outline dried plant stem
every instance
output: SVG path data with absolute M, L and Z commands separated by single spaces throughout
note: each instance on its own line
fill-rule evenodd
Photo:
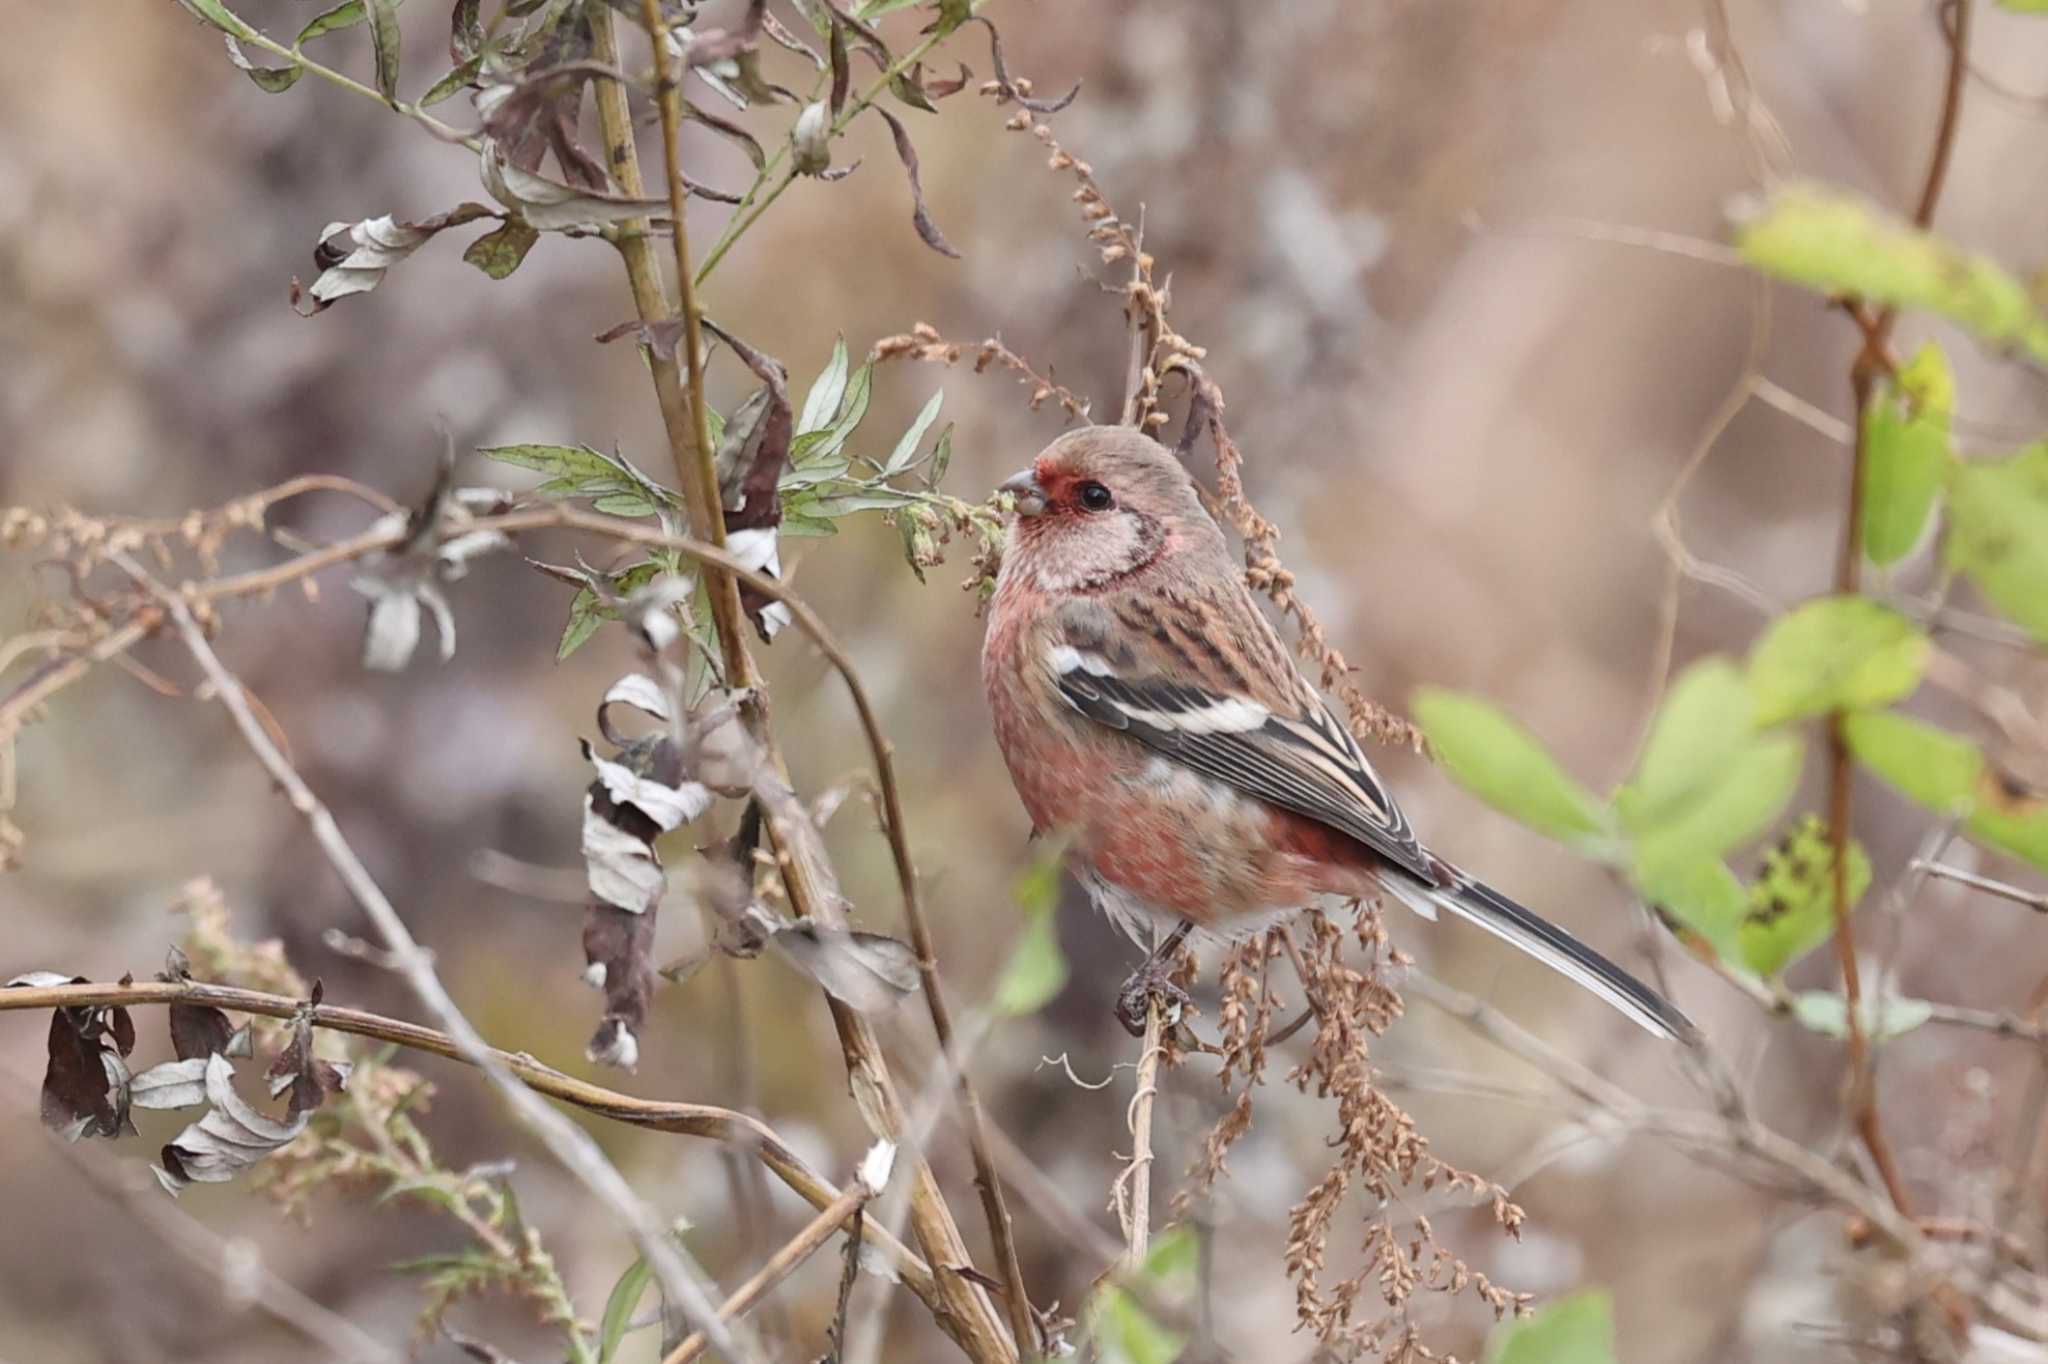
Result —
M 252 708 L 240 683 L 220 662 L 182 598 L 156 584 L 131 560 L 120 554 L 114 561 L 158 598 L 251 749 L 308 824 L 321 849 L 394 957 L 396 968 L 430 1012 L 439 1020 L 463 1055 L 484 1073 L 519 1119 L 626 1227 L 667 1296 L 692 1320 L 701 1322 L 728 1355 L 741 1360 L 759 1360 L 757 1348 L 714 1316 L 706 1276 L 691 1261 L 647 1203 L 639 1198 L 589 1135 L 541 1099 L 501 1063 L 440 982 L 431 961 L 347 841 L 332 816 L 285 757 Z
M 661 73 L 664 157 L 671 205 L 689 388 L 685 394 L 674 367 L 657 362 L 651 368 L 681 487 L 693 490 L 687 502 L 696 539 L 722 551 L 725 528 L 702 388 L 701 318 L 681 207 L 684 188 L 679 162 L 680 96 L 657 0 L 642 0 Z M 700 559 L 711 571 L 706 576 L 728 684 L 755 690 L 747 719 L 766 761 L 786 778 L 787 768 L 771 733 L 768 709 L 746 641 L 736 578 L 729 563 Z M 902 1134 L 902 1111 L 878 1040 L 866 1020 L 835 999 L 829 1002 L 844 1054 L 864 1116 L 875 1135 L 896 1141 Z M 975 1360 L 1012 1361 L 1030 1338 L 1013 1347 L 1003 1337 L 986 1294 L 970 1280 L 941 1270 L 941 1324 Z M 971 1264 L 954 1218 L 921 1152 L 913 1152 L 913 1223 L 920 1243 L 936 1267 Z M 644 197 L 626 89 L 615 79 L 597 81 L 599 120 L 612 172 L 628 196 Z M 812 859 L 791 854 L 787 839 L 808 835 L 777 820 L 769 826 L 782 858 L 791 911 L 829 928 L 845 926 L 837 899 L 823 893 Z M 617 239 L 640 319 L 649 323 L 669 319 L 669 308 L 645 222 L 628 222 Z M 929 938 L 916 907 L 914 881 L 898 802 L 892 809 L 888 830 L 928 988 L 934 976 Z M 591 9 L 595 61 L 618 66 L 617 36 L 607 6 Z M 704 263 L 705 275 L 744 229 L 788 184 L 788 175 L 751 210 L 742 210 Z M 916 47 L 835 122 L 834 132 L 883 90 L 896 69 L 907 69 L 937 38 Z M 886 763 L 888 749 L 863 695 L 858 699 L 879 763 Z M 884 776 L 885 797 L 894 790 L 893 778 Z M 986 1159 L 977 1153 L 977 1169 L 986 1170 Z M 998 1245 L 1008 1234 L 998 1223 Z
M 537 1093 L 607 1119 L 650 1130 L 717 1141 L 752 1155 L 786 1186 L 816 1208 L 830 1207 L 842 1193 L 803 1161 L 769 1125 L 751 1115 L 720 1106 L 645 1099 L 605 1088 L 555 1070 L 525 1055 L 487 1048 L 489 1055 L 522 1084 Z M 0 989 L 0 1012 L 103 1006 L 134 1007 L 194 1004 L 289 1021 L 306 1005 L 304 1000 L 236 987 L 186 980 Z M 310 1009 L 315 1027 L 392 1044 L 471 1065 L 478 1064 L 447 1033 L 366 1011 L 323 1003 Z M 889 1236 L 870 1228 L 867 1237 L 919 1298 L 928 1300 L 933 1290 L 930 1269 L 922 1260 Z
M 2037 913 L 2048 914 L 2048 895 L 2030 891 L 1937 861 L 1917 859 L 1911 865 L 1911 869 L 1924 872 L 1938 878 L 1954 882 L 2020 905 Z
M 1162 1001 L 1155 995 L 1148 1003 L 1147 1020 L 1136 1070 L 1133 1095 L 1127 1108 L 1127 1125 L 1132 1141 L 1131 1154 L 1112 1191 L 1112 1201 L 1125 1237 L 1124 1271 L 1134 1274 L 1142 1265 L 1150 1248 L 1151 1169 L 1153 1164 L 1152 1129 L 1159 1071 L 1164 1047 L 1164 1015 Z
M 702 541 L 721 548 L 725 538 L 723 512 L 710 445 L 704 400 L 701 316 L 689 267 L 689 247 L 682 205 L 686 191 L 680 172 L 676 140 L 679 115 L 677 76 L 655 0 L 646 0 L 658 28 L 651 31 L 659 67 L 665 155 L 683 328 L 684 375 L 655 356 L 649 365 L 679 487 L 684 490 L 692 532 Z M 595 81 L 598 111 L 608 167 L 626 197 L 646 198 L 625 86 L 619 80 Z M 631 219 L 622 224 L 616 240 L 639 318 L 649 324 L 674 320 L 647 220 Z M 756 681 L 743 641 L 744 618 L 736 584 L 729 575 L 715 570 L 706 575 L 713 620 L 724 647 L 727 681 L 735 687 L 751 687 Z M 614 69 L 619 65 L 618 40 L 609 6 L 599 4 L 589 9 L 595 61 Z
M 723 1321 L 732 1321 L 747 1312 L 817 1251 L 872 1198 L 872 1192 L 856 1180 L 831 1202 L 718 1307 L 718 1316 Z M 701 1357 L 710 1345 L 710 1337 L 701 1330 L 686 1338 L 662 1359 L 662 1364 L 686 1364 Z

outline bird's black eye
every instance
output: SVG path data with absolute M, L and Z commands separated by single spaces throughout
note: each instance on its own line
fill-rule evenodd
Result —
M 1113 504 L 1114 500 L 1110 490 L 1103 484 L 1093 481 L 1087 481 L 1079 485 L 1078 498 L 1082 507 L 1092 512 L 1109 509 Z

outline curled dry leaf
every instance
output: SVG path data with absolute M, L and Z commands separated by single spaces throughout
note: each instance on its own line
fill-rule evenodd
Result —
M 443 661 L 452 658 L 456 644 L 454 620 L 439 584 L 463 577 L 469 560 L 479 554 L 510 547 L 510 538 L 495 530 L 470 531 L 436 542 L 445 515 L 468 516 L 463 498 L 449 486 L 452 464 L 446 460 L 423 508 L 385 516 L 372 529 L 389 533 L 406 532 L 405 539 L 392 551 L 367 562 L 366 571 L 351 580 L 351 588 L 371 600 L 362 661 L 369 670 L 399 671 L 409 662 L 419 643 L 421 606 L 433 612 Z
M 90 1136 L 117 1137 L 135 1130 L 130 1120 L 131 1078 L 125 1059 L 136 1043 L 133 1022 L 128 1010 L 113 1005 L 53 1009 L 47 1047 L 47 1065 L 41 1092 L 40 1115 L 46 1126 L 71 1141 Z M 87 978 L 36 970 L 7 981 L 7 987 L 44 988 L 85 982 Z
M 817 177 L 823 175 L 830 167 L 830 117 L 825 102 L 813 102 L 803 109 L 791 130 L 792 168 L 799 174 Z
M 168 1110 L 194 1106 L 205 1101 L 204 1077 L 209 1056 L 202 1055 L 155 1065 L 136 1075 L 131 1082 L 130 1095 L 132 1106 L 150 1110 Z
M 840 1001 L 863 1013 L 881 1013 L 917 990 L 920 984 L 915 952 L 905 943 L 885 935 L 856 930 L 828 929 L 809 920 L 772 922 L 768 944 L 774 951 Z
M 1065 96 L 1055 99 L 1033 98 L 1021 92 L 1007 69 L 1002 38 L 994 23 L 984 16 L 973 16 L 974 21 L 983 24 L 989 31 L 991 42 L 991 59 L 1000 96 L 999 101 L 1010 100 L 1035 113 L 1050 114 L 1058 112 L 1070 105 L 1080 92 L 1082 83 L 1078 82 Z
M 593 902 L 586 909 L 582 940 L 587 965 L 585 979 L 605 994 L 605 1013 L 585 1050 L 589 1060 L 630 1071 L 636 1068 L 639 1054 L 638 1034 L 642 1031 L 656 981 L 653 958 L 654 914 L 630 912 L 608 904 Z
M 388 214 L 351 223 L 330 223 L 322 232 L 313 257 L 321 272 L 304 290 L 294 280 L 292 305 L 303 316 L 313 316 L 343 297 L 368 292 L 383 282 L 384 274 L 441 231 L 483 218 L 503 216 L 481 204 L 468 201 L 447 212 L 416 222 L 399 222 Z
M 233 34 L 223 34 L 230 61 L 250 77 L 251 81 L 266 92 L 279 93 L 290 89 L 304 72 L 303 64 L 295 62 L 283 68 L 269 68 L 257 66 L 246 55 Z
M 782 364 L 707 319 L 706 326 L 738 356 L 766 386 L 748 399 L 727 423 L 716 456 L 728 535 L 727 547 L 748 569 L 779 579 L 779 532 L 783 514 L 778 486 L 790 459 L 794 428 L 793 408 L 787 390 L 787 369 Z M 741 584 L 741 603 L 765 642 L 770 640 L 792 620 L 789 608 L 748 585 Z
M 225 1012 L 213 1006 L 178 1003 L 169 1006 L 169 1029 L 174 1051 L 180 1062 L 202 1061 L 212 1053 L 241 1058 L 252 1054 L 250 1031 L 247 1025 L 236 1029 Z M 158 973 L 157 979 L 166 982 L 180 982 L 192 979 L 186 954 L 174 945 L 168 951 L 165 970 Z M 199 1072 L 194 1071 L 193 1079 L 199 1079 Z M 137 1076 L 138 1087 L 143 1077 Z
M 329 1095 L 345 1090 L 351 1067 L 350 1063 L 325 1060 L 315 1055 L 312 1005 L 304 1005 L 294 1014 L 291 1039 L 266 1070 L 267 1088 L 272 1099 L 289 1092 L 287 1116 L 289 1122 L 298 1122 L 321 1106 Z
M 901 121 L 877 104 L 873 110 L 889 124 L 897 153 L 906 170 L 914 201 L 913 223 L 921 239 L 931 248 L 948 257 L 958 258 L 960 254 L 947 240 L 933 221 L 925 202 L 920 182 L 918 160 L 915 149 Z
M 586 230 L 631 218 L 655 216 L 667 210 L 666 201 L 617 195 L 601 190 L 571 185 L 513 164 L 495 138 L 484 137 L 480 150 L 480 172 L 484 188 L 501 204 L 512 210 L 530 226 L 541 231 Z
M 162 1149 L 155 1173 L 161 1185 L 174 1196 L 194 1182 L 224 1183 L 294 1140 L 304 1128 L 310 1114 L 303 1112 L 283 1124 L 255 1110 L 236 1094 L 233 1087 L 234 1070 L 226 1059 L 215 1054 L 204 1061 L 203 1091 L 210 1110 Z

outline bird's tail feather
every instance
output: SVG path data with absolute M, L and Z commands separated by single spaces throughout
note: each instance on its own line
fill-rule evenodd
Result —
M 1515 946 L 1601 998 L 1650 1033 L 1663 1038 L 1687 1040 L 1698 1034 L 1695 1025 L 1661 995 L 1584 943 L 1485 884 L 1438 863 L 1449 875 L 1442 886 L 1428 887 L 1406 877 L 1385 876 L 1384 881 L 1404 904 L 1434 920 L 1436 906 L 1444 907 Z

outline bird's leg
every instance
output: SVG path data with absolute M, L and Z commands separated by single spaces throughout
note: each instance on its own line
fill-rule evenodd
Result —
M 1179 948 L 1193 926 L 1189 920 L 1181 920 L 1126 980 L 1119 992 L 1116 1011 L 1119 1020 L 1134 1038 L 1145 1034 L 1148 1009 L 1152 998 L 1157 997 L 1170 1009 L 1185 1009 L 1192 1005 L 1190 998 L 1171 978 Z

